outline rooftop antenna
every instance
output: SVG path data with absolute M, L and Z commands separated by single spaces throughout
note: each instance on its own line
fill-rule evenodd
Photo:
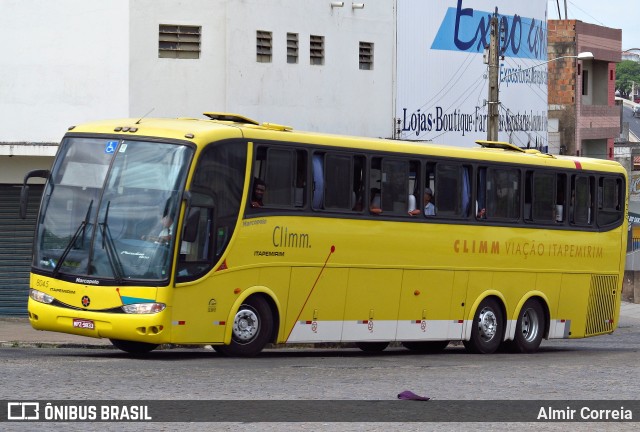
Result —
M 136 124 L 140 124 L 141 121 L 145 118 L 152 112 L 153 112 L 155 108 L 152 108 L 152 109 L 142 116 L 139 120 L 134 123 Z

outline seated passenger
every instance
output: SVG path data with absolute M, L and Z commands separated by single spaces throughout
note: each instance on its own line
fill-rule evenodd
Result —
M 143 235 L 140 239 L 160 244 L 166 244 L 170 242 L 172 234 L 173 228 L 173 219 L 174 219 L 172 214 L 166 214 L 161 218 L 161 223 L 162 227 L 160 231 L 157 235 Z
M 254 181 L 252 196 L 251 201 L 251 207 L 256 208 L 260 208 L 264 206 L 263 201 L 264 194 L 266 191 L 266 186 L 265 182 L 260 179 L 256 178 Z
M 382 213 L 381 204 L 381 202 L 380 189 L 374 187 L 371 191 L 371 195 L 370 212 L 375 214 L 379 214 Z
M 436 216 L 436 208 L 432 201 L 433 193 L 430 188 L 425 188 L 423 197 L 424 207 L 424 216 Z M 408 213 L 413 216 L 420 214 L 420 209 L 416 209 Z

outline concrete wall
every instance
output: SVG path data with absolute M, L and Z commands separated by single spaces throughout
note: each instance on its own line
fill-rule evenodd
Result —
M 131 3 L 131 52 L 130 111 L 133 116 L 142 115 L 154 107 L 153 116 L 198 116 L 205 111 L 221 111 L 236 112 L 258 120 L 291 125 L 297 129 L 374 136 L 390 136 L 392 129 L 392 75 L 394 40 L 393 2 L 369 2 L 364 9 L 352 9 L 349 1 L 341 8 L 330 8 L 330 2 L 302 2 L 295 0 L 260 1 L 193 0 L 188 2 L 172 0 L 136 0 Z M 172 59 L 158 58 L 158 24 L 178 24 L 202 26 L 201 55 L 199 59 Z M 273 55 L 271 63 L 259 63 L 256 59 L 256 34 L 258 30 L 272 32 Z M 325 65 L 310 65 L 309 35 L 325 36 Z M 374 70 L 359 70 L 359 41 L 374 43 Z M 297 64 L 287 64 L 287 32 L 299 34 L 299 60 Z
M 227 56 L 226 39 L 227 27 L 234 24 L 227 22 L 227 0 L 191 0 L 187 1 L 167 0 L 135 0 L 131 2 L 130 14 L 130 80 L 128 87 L 130 98 L 129 111 L 131 116 L 135 117 L 144 115 L 153 109 L 149 115 L 155 117 L 199 117 L 203 111 L 226 111 L 226 92 L 228 85 L 226 71 Z M 160 24 L 201 26 L 201 53 L 199 59 L 182 59 L 158 58 Z
M 50 169 L 53 162 L 53 157 L 39 156 L 0 156 L 0 184 L 21 184 L 26 173 L 29 171 L 37 169 Z M 44 183 L 43 179 L 35 178 L 29 181 L 29 184 L 33 184 Z
M 30 0 L 26 6 L 24 0 L 2 0 L 0 11 L 0 38 L 3 42 L 0 60 L 0 142 L 58 142 L 69 125 L 98 118 L 123 116 L 128 114 L 129 50 L 129 19 L 128 0 L 112 0 L 108 2 L 101 0 Z
M 291 125 L 298 129 L 346 134 L 391 137 L 393 122 L 393 58 L 395 38 L 393 1 L 368 2 L 363 9 L 353 9 L 348 1 L 340 8 L 331 8 L 329 1 L 274 0 L 267 2 L 259 0 L 246 0 L 241 2 L 230 2 L 228 8 L 228 22 L 233 24 L 227 30 L 227 49 L 229 53 L 227 68 L 228 78 L 226 109 L 243 113 L 258 120 Z M 256 30 L 273 32 L 273 63 L 256 63 Z M 361 41 L 374 43 L 374 70 L 359 70 L 359 45 Z M 324 36 L 324 65 L 310 65 L 310 35 Z M 286 58 L 286 36 L 287 32 L 299 34 L 299 59 L 297 64 L 288 64 Z

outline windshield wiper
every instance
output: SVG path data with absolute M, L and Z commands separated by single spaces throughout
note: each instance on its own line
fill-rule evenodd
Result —
M 99 224 L 101 228 L 102 238 L 102 248 L 106 250 L 107 254 L 107 257 L 113 272 L 115 281 L 119 284 L 122 284 L 124 271 L 114 243 L 107 223 L 110 204 L 110 200 L 107 204 L 105 215 L 102 223 Z
M 67 245 L 65 249 L 59 258 L 53 270 L 53 277 L 57 277 L 60 269 L 63 265 L 64 261 L 76 242 L 82 232 L 82 244 L 84 244 L 85 233 L 92 207 L 93 200 L 91 200 L 86 213 L 84 220 L 80 224 L 77 229 L 74 235 L 71 239 Z

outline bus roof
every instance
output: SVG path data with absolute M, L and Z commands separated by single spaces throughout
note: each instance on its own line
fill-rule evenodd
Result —
M 134 118 L 98 121 L 70 127 L 69 134 L 84 134 L 91 133 L 158 138 L 188 141 L 200 146 L 219 140 L 237 138 L 244 138 L 250 140 L 275 141 L 317 145 L 354 149 L 404 153 L 425 156 L 443 156 L 455 158 L 533 165 L 545 165 L 557 167 L 626 173 L 625 169 L 617 162 L 603 159 L 545 154 L 533 149 L 523 149 L 509 143 L 477 140 L 478 147 L 462 147 L 420 142 L 330 134 L 295 130 L 291 127 L 272 123 L 261 123 L 239 114 L 215 112 L 205 112 L 205 118 Z

